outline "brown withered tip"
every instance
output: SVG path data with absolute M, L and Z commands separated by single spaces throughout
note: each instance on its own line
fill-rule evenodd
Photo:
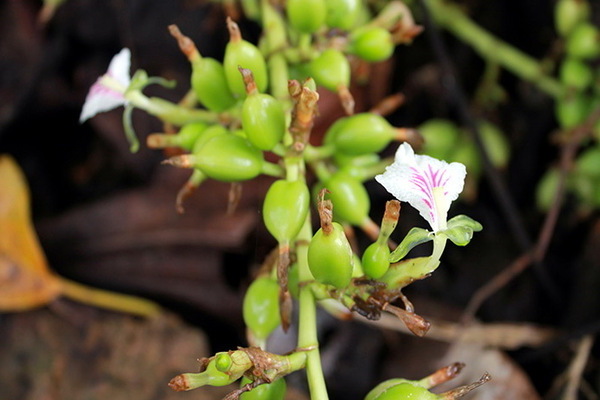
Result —
M 455 362 L 436 371 L 434 373 L 427 377 L 428 383 L 428 387 L 434 387 L 453 379 L 458 375 L 465 366 L 465 363 Z
M 440 394 L 440 399 L 445 400 L 453 400 L 461 398 L 470 392 L 476 389 L 492 379 L 491 375 L 486 371 L 483 376 L 477 381 L 467 385 L 459 387 L 449 391 Z
M 238 42 L 242 40 L 241 32 L 238 25 L 232 18 L 228 16 L 226 20 L 226 23 L 227 27 L 230 37 L 230 42 Z
M 386 202 L 386 207 L 384 216 L 387 218 L 391 219 L 396 220 L 399 218 L 399 214 L 401 206 L 401 203 L 397 200 L 390 200 Z
M 186 377 L 183 375 L 179 375 L 173 378 L 172 378 L 168 384 L 168 385 L 172 390 L 177 391 L 185 391 L 189 390 L 189 384 Z
M 168 159 L 162 161 L 161 164 L 164 165 L 171 165 L 176 167 L 185 168 L 192 168 L 191 155 L 186 154 L 186 155 L 175 156 Z
M 457 376 L 462 370 L 466 366 L 464 363 L 460 362 L 456 362 L 446 367 L 445 368 L 446 375 L 451 379 Z

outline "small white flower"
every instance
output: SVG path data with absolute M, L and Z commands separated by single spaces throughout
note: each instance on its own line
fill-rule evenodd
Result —
M 387 167 L 384 173 L 374 177 L 385 189 L 399 200 L 407 202 L 413 206 L 429 223 L 434 233 L 447 228 L 447 215 L 451 202 L 455 200 L 462 191 L 467 170 L 463 164 L 455 162 L 449 164 L 445 161 L 436 159 L 425 155 L 415 155 L 411 146 L 407 143 L 403 143 L 397 150 L 394 163 Z
M 126 104 L 127 100 L 125 99 L 124 94 L 131 82 L 130 69 L 130 64 L 131 54 L 129 49 L 125 48 L 112 58 L 107 72 L 99 78 L 92 86 L 86 98 L 80 117 L 80 123 L 81 123 L 101 112 L 105 112 Z

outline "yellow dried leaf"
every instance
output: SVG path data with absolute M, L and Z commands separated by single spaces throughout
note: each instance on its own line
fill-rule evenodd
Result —
M 60 295 L 61 287 L 59 280 L 49 269 L 47 263 L 31 221 L 30 208 L 30 197 L 24 175 L 12 157 L 5 155 L 0 155 L 0 183 L 2 187 L 0 194 L 0 311 L 21 311 L 45 305 Z

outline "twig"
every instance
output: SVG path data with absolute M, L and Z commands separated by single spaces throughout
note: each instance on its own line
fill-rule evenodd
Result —
M 559 331 L 546 327 L 522 323 L 505 323 L 475 324 L 465 327 L 460 323 L 426 317 L 432 325 L 425 338 L 451 343 L 459 339 L 463 342 L 509 350 L 513 350 L 522 347 L 540 347 L 556 339 L 559 335 Z M 357 320 L 382 328 L 404 333 L 412 334 L 404 324 L 398 323 L 398 319 L 390 314 L 382 314 L 380 320 L 374 321 L 363 318 Z
M 498 291 L 529 267 L 533 259 L 532 252 L 526 252 L 514 261 L 491 279 L 474 293 L 466 307 L 461 318 L 461 322 L 465 325 L 471 324 L 477 311 L 484 302 L 495 293 Z
M 560 210 L 564 199 L 567 177 L 581 143 L 591 132 L 593 127 L 600 119 L 600 106 L 591 113 L 584 123 L 572 129 L 567 136 L 569 140 L 563 145 L 560 157 L 560 170 L 559 181 L 552 205 L 546 216 L 535 246 L 532 250 L 525 253 L 518 258 L 506 268 L 495 276 L 483 286 L 475 292 L 466 308 L 461 320 L 466 324 L 472 320 L 475 314 L 484 301 L 507 284 L 530 266 L 532 262 L 541 262 L 545 256 L 553 235 Z
M 583 373 L 593 345 L 594 339 L 594 335 L 587 335 L 580 340 L 578 344 L 576 353 L 566 372 L 567 376 L 567 382 L 564 394 L 562 398 L 564 400 L 577 400 L 578 396 L 577 396 L 581 382 Z

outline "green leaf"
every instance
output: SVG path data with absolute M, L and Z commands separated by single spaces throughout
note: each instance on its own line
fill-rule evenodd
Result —
M 482 226 L 480 223 L 465 215 L 459 215 L 448 221 L 447 229 L 437 233 L 447 236 L 456 246 L 465 246 L 471 241 L 474 232 L 482 231 Z
M 452 229 L 447 229 L 443 231 L 437 233 L 447 236 L 455 245 L 460 246 L 464 246 L 468 244 L 472 238 L 473 234 L 473 230 L 470 228 L 462 226 L 459 226 Z
M 431 235 L 429 231 L 422 228 L 415 227 L 410 230 L 402 241 L 395 250 L 391 253 L 390 258 L 390 262 L 394 263 L 400 260 L 406 256 L 410 250 L 419 245 L 423 243 L 433 240 L 433 235 Z
M 148 81 L 149 79 L 148 75 L 145 71 L 140 69 L 136 71 L 132 77 L 129 85 L 127 89 L 127 91 L 140 91 L 148 85 Z
M 468 227 L 475 232 L 480 232 L 483 228 L 481 224 L 473 219 L 465 215 L 460 214 L 454 217 L 447 222 L 447 229 L 452 229 L 459 226 Z

